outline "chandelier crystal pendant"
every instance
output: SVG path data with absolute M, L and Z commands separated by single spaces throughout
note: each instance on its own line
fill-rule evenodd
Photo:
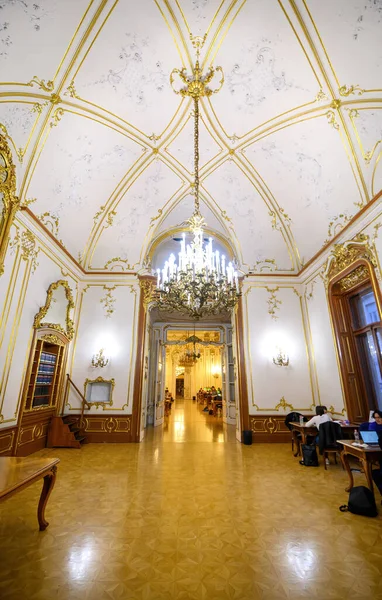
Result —
M 199 189 L 199 98 L 217 93 L 222 87 L 224 79 L 221 67 L 211 68 L 204 77 L 199 64 L 199 54 L 203 41 L 196 44 L 197 58 L 192 76 L 187 76 L 185 68 L 172 70 L 170 81 L 173 88 L 174 74 L 178 74 L 185 87 L 174 91 L 184 97 L 191 97 L 194 102 L 194 213 L 187 222 L 193 238 L 190 244 L 186 244 L 186 232 L 183 233 L 177 260 L 174 254 L 170 255 L 163 268 L 157 270 L 156 306 L 161 310 L 169 312 L 179 312 L 198 319 L 204 316 L 229 312 L 237 304 L 240 294 L 238 274 L 232 262 L 226 262 L 226 257 L 213 249 L 212 237 L 204 246 L 204 236 L 203 229 L 206 224 L 200 212 Z M 213 90 L 207 86 L 218 70 L 222 75 L 217 89 Z

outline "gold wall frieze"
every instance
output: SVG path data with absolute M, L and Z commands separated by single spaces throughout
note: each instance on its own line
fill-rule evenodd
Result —
M 323 246 L 329 243 L 332 238 L 339 233 L 339 231 L 343 229 L 347 223 L 353 219 L 353 215 L 348 215 L 344 213 L 340 213 L 340 214 L 332 218 L 328 226 L 328 238 L 324 241 Z
M 27 85 L 32 87 L 36 85 L 38 88 L 46 92 L 53 92 L 54 88 L 54 82 L 50 80 L 46 81 L 44 79 L 40 79 L 36 76 L 34 76 L 27 84 Z
M 65 247 L 63 241 L 59 237 L 59 216 L 51 214 L 49 211 L 47 211 L 38 216 L 38 218 L 47 228 L 54 236 L 58 240 L 61 245 Z
M 279 317 L 277 313 L 282 303 L 283 302 L 276 297 L 276 292 L 279 291 L 280 287 L 271 288 L 267 286 L 265 286 L 265 288 L 269 295 L 267 302 L 268 306 L 268 313 L 271 317 L 274 320 L 278 320 Z
M 31 260 L 32 269 L 32 273 L 35 272 L 39 264 L 37 261 L 37 257 L 39 252 L 39 248 L 36 249 L 36 240 L 33 234 L 28 230 L 22 232 L 20 241 L 19 241 L 22 253 L 21 255 L 23 260 L 27 261 Z
M 56 345 L 65 346 L 65 344 L 57 335 L 51 334 L 44 334 L 46 335 L 42 335 L 40 339 L 41 339 L 47 342 L 47 343 Z
M 47 292 L 46 300 L 44 306 L 40 307 L 39 311 L 35 316 L 32 328 L 37 329 L 41 327 L 48 327 L 62 332 L 69 340 L 73 339 L 74 333 L 74 329 L 73 322 L 71 318 L 71 312 L 74 306 L 72 291 L 67 280 L 59 280 L 49 285 Z M 63 286 L 67 303 L 65 320 L 66 330 L 59 324 L 44 323 L 43 320 L 47 314 L 52 302 L 54 291 Z
M 103 288 L 106 292 L 105 296 L 104 296 L 100 299 L 100 303 L 104 306 L 105 316 L 106 318 L 110 318 L 113 313 L 114 313 L 115 309 L 115 304 L 116 300 L 113 296 L 112 293 L 116 288 L 116 286 L 109 287 L 106 285 L 104 285 Z
M 296 410 L 292 407 L 294 406 L 287 402 L 286 401 L 284 395 L 280 400 L 278 404 L 272 410 L 278 411 L 281 409 L 286 410 L 290 409 L 292 411 Z
M 155 286 L 154 282 L 152 280 L 142 279 L 139 282 L 139 283 L 143 297 L 143 304 L 146 310 L 148 306 L 154 299 Z
M 331 110 L 326 113 L 326 117 L 329 125 L 331 125 L 334 129 L 339 130 L 340 127 L 337 121 L 336 122 L 336 117 L 335 113 Z
M 131 265 L 128 260 L 124 259 L 120 257 L 114 257 L 107 261 L 104 266 L 104 269 L 108 269 L 108 270 L 112 271 L 114 267 L 119 267 L 124 271 L 130 271 L 134 270 L 135 265 Z
M 51 118 L 50 125 L 51 128 L 57 126 L 59 122 L 60 122 L 63 116 L 65 111 L 64 109 L 59 107 L 54 112 Z
M 361 86 L 357 85 L 353 85 L 347 86 L 348 85 L 344 85 L 338 88 L 338 90 L 340 95 L 343 96 L 347 97 L 354 94 L 358 95 L 358 96 L 363 94 L 367 91 L 366 90 L 359 87 Z
M 369 270 L 365 265 L 361 265 L 354 270 L 348 275 L 342 278 L 338 283 L 339 289 L 342 291 L 347 291 L 363 282 L 370 278 L 370 274 Z
M 382 139 L 378 139 L 374 144 L 371 150 L 365 150 L 359 133 L 356 124 L 356 120 L 360 115 L 360 111 L 382 110 L 382 106 L 366 106 L 368 107 L 348 108 L 346 109 L 352 125 L 357 142 L 361 151 L 362 156 L 364 160 L 367 165 L 371 162 L 379 145 L 382 143 Z

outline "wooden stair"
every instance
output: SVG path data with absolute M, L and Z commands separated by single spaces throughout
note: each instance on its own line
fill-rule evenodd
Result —
M 64 447 L 81 448 L 81 444 L 85 442 L 86 440 L 83 430 L 79 426 L 79 418 L 68 415 L 62 416 L 54 416 L 51 420 L 48 432 L 47 447 Z

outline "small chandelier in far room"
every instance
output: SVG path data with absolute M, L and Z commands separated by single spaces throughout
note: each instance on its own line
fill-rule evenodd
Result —
M 197 59 L 191 76 L 186 75 L 186 69 L 173 69 L 169 81 L 173 85 L 174 75 L 178 74 L 185 87 L 175 92 L 184 97 L 192 97 L 194 104 L 194 212 L 187 224 L 194 237 L 191 243 L 186 245 L 186 232 L 183 233 L 177 263 L 175 255 L 171 254 L 162 269 L 157 269 L 157 286 L 155 303 L 159 310 L 170 312 L 176 311 L 190 316 L 196 320 L 207 315 L 215 315 L 228 312 L 235 307 L 241 295 L 239 285 L 238 274 L 232 262 L 226 262 L 226 257 L 213 249 L 212 237 L 204 247 L 204 239 L 203 228 L 206 224 L 200 212 L 199 187 L 199 99 L 217 93 L 222 87 L 224 79 L 221 67 L 210 68 L 206 75 L 202 75 L 202 70 L 199 65 L 199 53 L 205 39 L 194 38 L 197 52 Z M 213 90 L 207 86 L 217 72 L 222 73 L 218 88 Z

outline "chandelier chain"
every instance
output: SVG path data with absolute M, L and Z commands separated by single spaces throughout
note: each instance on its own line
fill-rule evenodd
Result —
M 198 95 L 194 99 L 194 183 L 195 213 L 200 214 L 199 191 L 199 106 Z

